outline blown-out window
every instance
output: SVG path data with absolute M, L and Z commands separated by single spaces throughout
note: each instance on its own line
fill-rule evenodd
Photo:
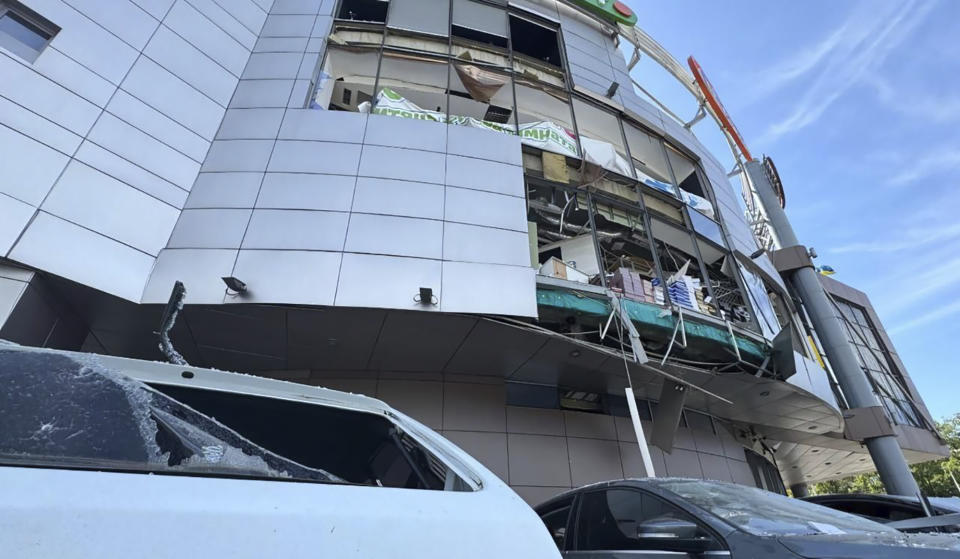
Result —
M 557 30 L 533 22 L 528 19 L 511 14 L 509 18 L 510 35 L 514 54 L 541 63 L 560 68 L 562 67 L 562 60 L 559 43 L 559 35 Z
M 380 113 L 445 123 L 447 108 L 448 63 L 443 59 L 403 53 L 385 52 L 382 57 L 377 85 L 376 112 Z
M 584 160 L 599 167 L 627 177 L 632 177 L 634 173 L 627 159 L 625 143 L 621 129 L 619 120 L 616 115 L 575 97 L 573 105 Z
M 664 148 L 661 140 L 632 124 L 624 122 L 624 130 L 638 181 L 649 187 L 675 195 L 677 191 L 672 182 Z
M 510 75 L 491 67 L 487 67 L 454 59 L 450 66 L 450 123 L 490 129 L 507 133 L 514 133 L 514 97 Z
M 589 205 L 586 194 L 539 184 L 530 183 L 527 188 L 528 208 L 528 219 L 537 237 L 539 268 L 540 275 L 582 283 L 599 283 L 600 269 L 596 247 L 590 222 Z
M 685 203 L 695 210 L 715 220 L 715 212 L 695 163 L 672 147 L 667 145 L 667 154 L 680 190 L 679 194 Z
M 596 196 L 593 200 L 597 238 L 608 286 L 621 292 L 624 297 L 634 300 L 654 304 L 665 304 L 663 287 L 657 287 L 659 274 L 655 259 L 652 252 L 648 234 L 643 215 L 628 205 Z
M 387 0 L 342 0 L 340 9 L 337 15 L 338 19 L 379 23 L 385 23 L 389 4 Z
M 663 273 L 666 277 L 664 283 L 670 300 L 675 305 L 707 314 L 717 314 L 701 266 L 693 240 L 689 231 L 655 218 L 651 220 L 652 236 Z
M 533 80 L 518 77 L 515 81 L 517 112 L 520 133 L 523 143 L 547 151 L 573 157 L 579 156 L 568 94 L 564 90 L 552 87 Z
M 310 104 L 311 108 L 350 111 L 368 111 L 372 99 L 378 64 L 378 52 L 371 50 L 329 48 L 318 77 L 315 94 Z

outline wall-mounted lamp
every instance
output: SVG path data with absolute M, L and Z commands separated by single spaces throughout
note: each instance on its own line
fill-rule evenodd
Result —
M 437 305 L 438 301 L 437 297 L 433 293 L 432 288 L 428 287 L 420 287 L 418 294 L 414 296 L 414 301 L 423 305 L 428 306 L 432 306 Z
M 619 87 L 619 82 L 614 81 L 611 84 L 608 88 L 606 95 L 608 98 L 612 98 L 616 93 Z
M 245 293 L 247 291 L 247 287 L 245 283 L 239 279 L 233 276 L 229 276 L 227 277 L 222 277 L 222 281 L 224 282 L 227 287 L 227 289 L 237 294 Z
M 753 261 L 754 260 L 766 252 L 766 250 L 762 248 L 760 248 L 751 254 L 750 257 Z

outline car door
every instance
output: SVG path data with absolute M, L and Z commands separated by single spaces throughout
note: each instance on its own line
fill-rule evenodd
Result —
M 586 559 L 608 559 L 633 557 L 656 558 L 701 557 L 705 554 L 725 556 L 729 555 L 722 541 L 694 518 L 674 505 L 642 489 L 624 487 L 600 489 L 583 493 L 579 498 L 572 537 L 568 541 L 566 555 Z

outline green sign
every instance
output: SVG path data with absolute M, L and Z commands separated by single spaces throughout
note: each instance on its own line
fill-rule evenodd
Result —
M 637 17 L 630 7 L 618 0 L 570 0 L 572 4 L 579 6 L 596 15 L 612 23 L 618 23 L 630 27 L 634 26 L 637 22 Z

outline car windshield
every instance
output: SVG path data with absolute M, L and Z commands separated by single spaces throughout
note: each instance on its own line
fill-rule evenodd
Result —
M 0 454 L 0 462 L 15 465 L 42 465 L 107 468 L 126 470 L 177 473 L 197 473 L 293 479 L 324 482 L 342 482 L 340 478 L 320 469 L 308 467 L 278 455 L 254 443 L 217 421 L 157 391 L 143 383 L 101 366 L 93 356 L 84 363 L 81 358 L 53 353 L 0 349 Z
M 826 534 L 858 534 L 875 533 L 898 534 L 896 530 L 868 520 L 822 506 L 759 489 L 733 484 L 695 480 L 663 480 L 656 483 L 661 487 L 723 519 L 738 528 L 750 534 L 761 536 L 813 535 Z

